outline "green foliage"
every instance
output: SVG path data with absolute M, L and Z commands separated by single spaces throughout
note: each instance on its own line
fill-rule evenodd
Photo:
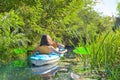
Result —
M 73 51 L 74 53 L 79 54 L 90 54 L 90 49 L 85 47 L 76 47 Z
M 19 54 L 24 53 L 27 51 L 23 49 L 21 49 L 17 48 L 19 49 L 14 49 L 15 54 Z
M 91 41 L 92 42 L 93 37 L 95 37 L 97 33 L 95 32 L 99 32 L 100 33 L 105 31 L 109 29 L 100 27 L 104 25 L 106 26 L 103 27 L 107 27 L 110 25 L 106 25 L 105 24 L 106 20 L 109 24 L 110 23 L 108 18 L 103 18 L 91 8 L 93 7 L 91 6 L 95 5 L 95 1 L 90 0 L 86 1 L 82 0 L 52 0 L 48 1 L 40 0 L 24 0 L 26 1 L 20 0 L 15 0 L 9 1 L 11 0 L 4 0 L 6 1 L 1 0 L 0 3 L 0 37 L 2 38 L 1 41 L 0 46 L 4 45 L 1 49 L 2 53 L 5 53 L 10 55 L 13 52 L 14 48 L 25 48 L 25 49 L 31 45 L 34 45 L 34 43 L 40 41 L 41 35 L 45 34 L 49 34 L 54 40 L 65 43 L 67 45 L 72 45 L 71 42 L 76 45 L 77 44 L 81 44 L 81 42 Z M 105 21 L 101 20 L 99 19 L 105 19 Z M 11 57 L 12 58 L 13 54 Z
M 100 71 L 103 67 L 105 69 L 105 73 L 106 72 L 108 77 L 114 76 L 114 79 L 119 77 L 118 76 L 118 75 L 120 72 L 118 72 L 118 69 L 117 71 L 119 65 L 118 65 L 120 61 L 119 60 L 120 58 L 118 57 L 119 53 L 119 45 L 120 45 L 119 41 L 120 37 L 118 36 L 120 33 L 120 32 L 115 32 L 117 33 L 112 32 L 108 33 L 106 35 L 106 33 L 102 35 L 98 38 L 97 37 L 97 41 L 92 44 L 91 45 L 91 54 L 92 52 L 91 57 L 91 64 L 92 68 L 95 68 L 93 69 L 98 68 L 96 69 Z
M 105 70 L 108 72 L 111 70 L 110 74 L 115 80 L 118 73 L 120 72 L 118 72 L 119 56 L 118 58 L 119 52 L 119 47 L 120 43 L 119 40 L 119 36 L 118 36 L 120 33 L 116 31 L 116 33 L 111 32 L 113 24 L 115 25 L 113 26 L 118 26 L 119 22 L 119 20 L 114 23 L 114 19 L 108 16 L 106 17 L 100 16 L 100 14 L 99 14 L 93 10 L 92 6 L 96 5 L 96 0 L 0 0 L 0 56 L 0 63 L 5 63 L 12 60 L 17 59 L 17 58 L 21 60 L 26 59 L 27 56 L 28 58 L 28 53 L 26 53 L 30 50 L 34 50 L 36 46 L 38 46 L 40 41 L 41 35 L 45 34 L 49 34 L 52 38 L 53 39 L 59 42 L 62 42 L 66 45 L 81 46 L 90 46 L 91 56 L 91 62 L 92 68 L 96 68 L 100 69 L 101 67 L 106 69 Z M 23 65 L 22 62 L 17 61 L 16 60 L 15 65 Z M 118 10 L 120 13 L 120 4 L 118 4 Z M 107 32 L 110 31 L 110 33 L 106 35 L 106 31 Z M 115 65 L 116 66 L 111 66 L 111 65 Z
M 120 14 L 120 1 L 117 6 L 117 10 L 119 11 L 119 16 Z
M 1 41 L 0 45 L 1 59 L 0 61 L 4 61 L 3 59 L 7 60 L 8 61 L 14 56 L 12 55 L 11 55 L 13 48 L 23 46 L 23 47 L 27 47 L 26 45 L 28 44 L 26 44 L 29 40 L 24 36 L 26 35 L 20 32 L 23 30 L 22 28 L 24 25 L 23 19 L 16 14 L 14 10 L 12 10 L 8 13 L 5 13 L 0 15 L 1 18 L 0 23 L 1 32 L 0 37 L 0 41 Z M 8 56 L 6 55 L 9 55 L 9 58 L 7 58 Z
M 13 62 L 13 66 L 16 67 L 25 67 L 27 65 L 26 61 L 22 60 L 16 60 Z

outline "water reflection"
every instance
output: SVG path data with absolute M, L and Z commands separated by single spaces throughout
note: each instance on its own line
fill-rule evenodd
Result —
M 14 65 L 10 63 L 5 65 L 0 66 L 0 80 L 74 80 L 72 79 L 71 78 L 71 72 L 73 72 L 69 69 L 69 70 L 66 68 L 67 66 L 63 64 L 63 66 L 60 66 L 62 65 L 58 62 L 53 63 L 48 65 L 40 66 L 28 66 L 20 67 L 12 66 Z M 72 76 L 74 76 L 73 73 Z M 68 66 L 69 67 L 70 69 L 70 66 Z
M 30 68 L 28 67 L 25 68 L 21 67 L 16 67 L 12 65 L 14 64 L 10 63 L 9 64 L 3 65 L 0 67 L 0 80 L 28 80 L 28 78 L 32 75 L 31 72 Z
M 71 69 L 72 65 L 71 67 L 69 62 L 65 62 L 57 61 L 59 62 L 55 62 L 51 64 L 42 66 L 31 66 L 33 65 L 27 66 L 29 65 L 21 67 L 15 66 L 14 67 L 13 63 L 9 63 L 5 65 L 0 66 L 0 80 L 49 80 L 47 79 L 51 80 L 49 79 L 54 80 L 74 80 L 72 79 L 71 78 L 71 74 L 73 78 L 73 76 L 76 76 L 70 73 L 73 71 Z M 72 60 L 69 61 L 72 62 Z
M 43 78 L 52 78 L 52 75 L 53 77 L 58 70 L 59 68 L 58 62 L 55 62 L 55 63 L 43 65 L 41 66 L 33 66 L 31 67 L 32 73 L 32 74 L 37 75 L 39 75 Z
M 58 69 L 58 63 L 51 63 L 53 64 L 48 64 L 40 66 L 33 66 L 31 67 L 33 75 L 34 74 L 41 74 L 39 75 L 45 74 L 55 69 L 54 68 L 56 69 L 57 67 Z

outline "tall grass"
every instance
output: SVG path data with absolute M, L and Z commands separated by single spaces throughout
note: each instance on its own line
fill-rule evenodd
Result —
M 89 36 L 89 33 L 86 37 L 86 44 L 82 43 L 82 37 L 77 37 L 79 36 L 77 34 L 73 34 L 78 38 L 79 42 L 77 46 L 78 46 L 82 47 L 80 46 L 89 47 L 90 49 L 90 53 L 92 54 L 88 55 L 83 55 L 86 57 L 81 57 L 82 59 L 87 61 L 87 63 L 91 65 L 91 71 L 95 71 L 97 75 L 98 74 L 100 76 L 110 80 L 119 80 L 120 78 L 120 56 L 119 58 L 120 54 L 120 32 L 118 31 L 115 32 L 111 31 L 109 32 L 105 32 L 101 34 L 97 35 L 98 34 L 92 34 L 92 36 Z
M 107 77 L 105 78 L 109 78 L 111 80 L 119 80 L 120 78 L 119 76 L 120 72 L 119 70 L 120 66 L 119 67 L 120 61 L 120 56 L 119 58 L 120 52 L 120 40 L 119 42 L 120 38 L 120 32 L 117 31 L 116 33 L 112 32 L 104 33 L 98 37 L 97 38 L 93 43 L 89 45 L 91 50 L 91 57 L 90 55 L 91 59 L 90 61 L 91 65 L 91 69 L 94 70 L 96 69 L 96 71 L 99 75 L 99 72 L 101 72 Z

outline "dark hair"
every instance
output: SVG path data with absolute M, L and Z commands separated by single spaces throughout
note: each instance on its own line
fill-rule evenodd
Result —
M 44 45 L 48 45 L 49 46 L 50 45 L 47 38 L 47 35 L 43 35 L 41 39 L 40 46 Z

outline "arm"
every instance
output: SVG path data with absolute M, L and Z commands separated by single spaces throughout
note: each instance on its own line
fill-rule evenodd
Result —
M 62 51 L 56 50 L 53 46 L 49 47 L 52 49 L 50 50 L 56 53 L 63 54 L 68 51 L 67 50 L 66 48 L 64 51 Z
M 57 43 L 58 47 L 65 47 L 63 44 L 59 43 Z

